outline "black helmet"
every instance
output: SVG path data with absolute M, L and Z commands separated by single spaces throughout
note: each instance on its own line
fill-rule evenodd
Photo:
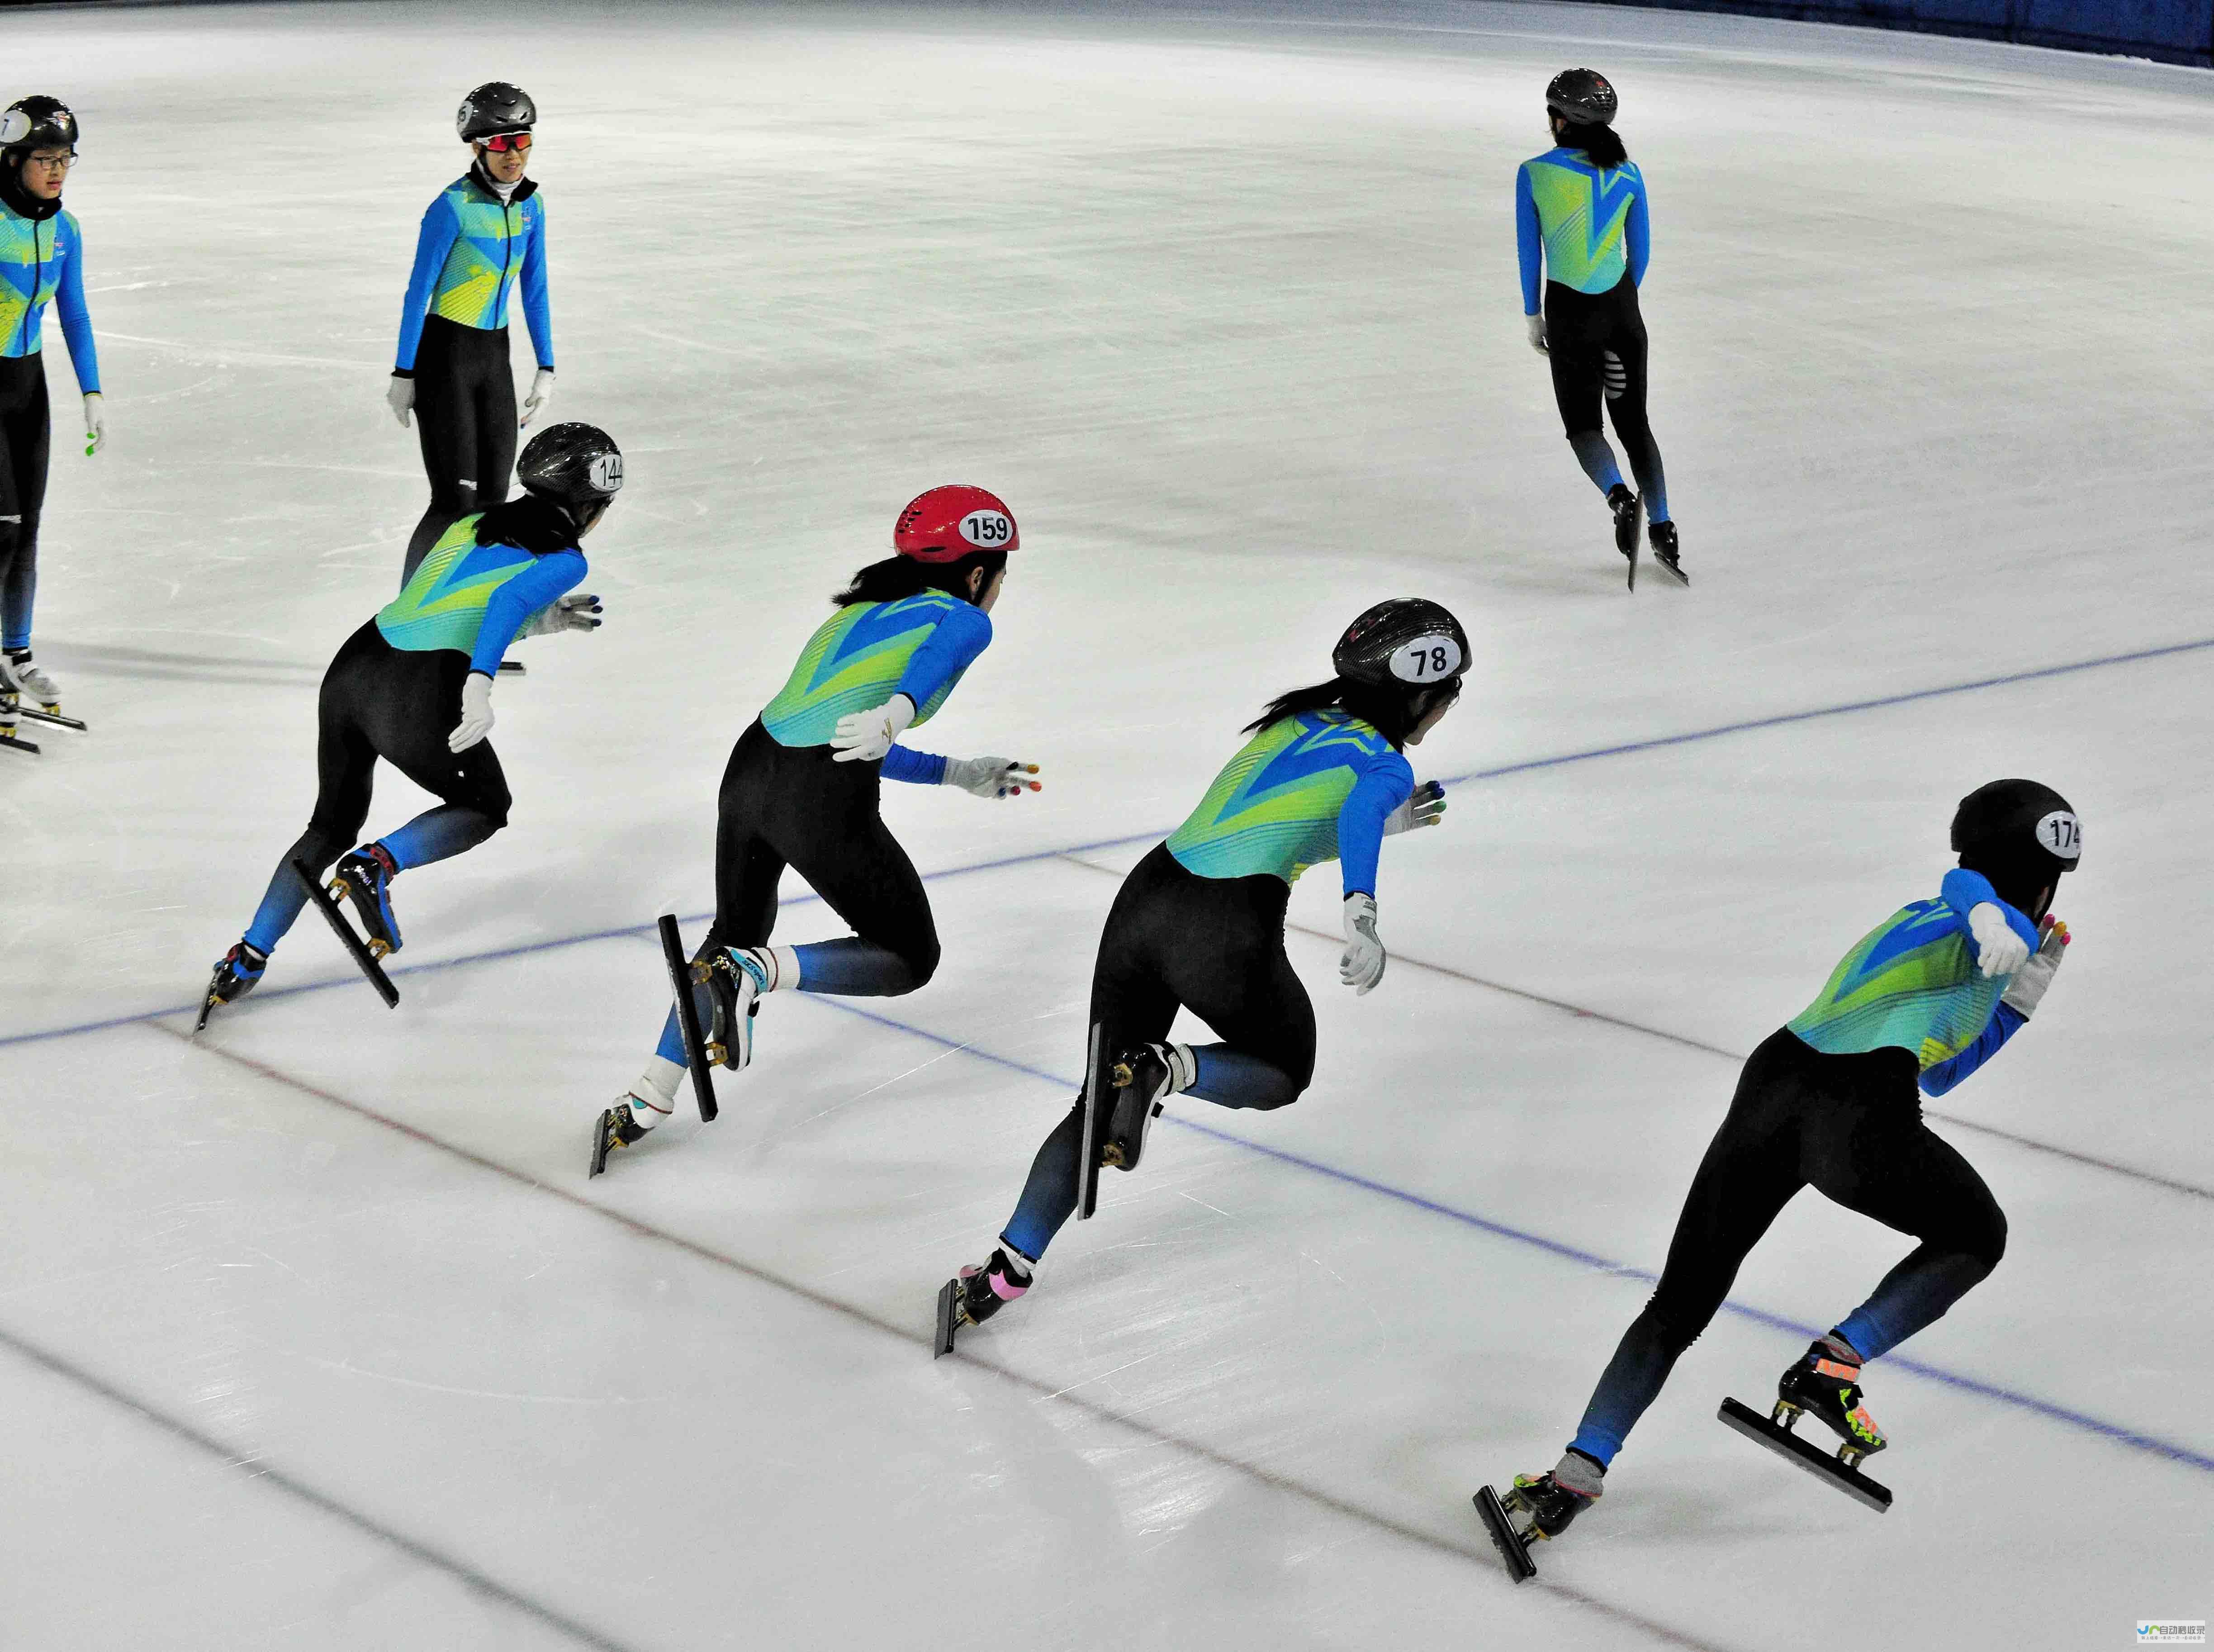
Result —
M 472 142 L 496 135 L 528 132 L 535 126 L 536 116 L 533 101 L 520 89 L 508 83 L 492 82 L 480 86 L 469 92 L 460 105 L 456 119 L 456 130 L 462 140 Z
M 15 101 L 0 116 L 0 149 L 12 163 L 18 163 L 30 150 L 44 147 L 65 147 L 74 153 L 79 137 L 79 126 L 74 113 L 57 98 L 35 94 Z
M 1372 688 L 1392 687 L 1409 694 L 1436 687 L 1456 687 L 1468 661 L 1469 640 L 1459 621 L 1443 606 L 1422 598 L 1391 599 L 1367 609 L 1349 627 L 1333 651 L 1332 664 L 1339 677 Z
M 1596 71 L 1584 67 L 1561 71 L 1547 86 L 1545 98 L 1547 107 L 1573 124 L 1583 125 L 1611 125 L 1618 110 L 1618 98 L 1609 80 Z
M 580 506 L 609 501 L 623 485 L 623 463 L 619 448 L 603 431 L 586 423 L 572 421 L 552 425 L 530 440 L 524 449 L 517 468 L 517 480 L 526 491 L 566 505 Z
M 1961 799 L 1951 826 L 1950 841 L 1964 867 L 1984 874 L 2004 900 L 2033 916 L 2038 896 L 2080 863 L 2082 837 L 2079 822 L 2068 801 L 2053 789 L 2032 780 L 2008 778 L 1982 786 Z

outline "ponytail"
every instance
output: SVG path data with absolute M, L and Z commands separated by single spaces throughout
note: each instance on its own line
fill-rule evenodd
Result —
M 1560 147 L 1583 152 L 1593 167 L 1605 171 L 1620 166 L 1629 156 L 1622 138 L 1611 126 L 1594 124 L 1586 125 L 1563 121 L 1565 130 L 1559 138 Z
M 1406 737 L 1428 705 L 1429 689 L 1404 693 L 1338 676 L 1326 682 L 1289 690 L 1275 697 L 1242 732 L 1251 736 L 1293 715 L 1333 708 L 1340 708 L 1374 727 L 1396 750 L 1403 750 Z
M 927 590 L 939 590 L 965 601 L 971 600 L 968 588 L 969 572 L 982 570 L 984 577 L 977 590 L 981 596 L 1006 566 L 1007 553 L 1004 550 L 973 551 L 949 563 L 927 563 L 908 556 L 896 555 L 857 570 L 847 587 L 829 598 L 837 606 L 900 600 Z

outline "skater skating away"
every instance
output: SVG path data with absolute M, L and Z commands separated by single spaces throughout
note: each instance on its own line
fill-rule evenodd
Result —
M 388 888 L 399 873 L 472 849 L 506 823 L 511 798 L 492 744 L 493 675 L 505 650 L 519 638 L 597 627 L 598 599 L 570 593 L 588 572 L 579 543 L 602 519 L 622 482 L 621 456 L 614 441 L 591 425 L 566 422 L 540 432 L 522 456 L 522 498 L 455 523 L 440 538 L 400 594 L 345 642 L 327 670 L 319 694 L 318 793 L 309 828 L 280 860 L 252 924 L 213 972 L 206 1002 L 210 1009 L 250 992 L 309 898 L 292 862 L 319 876 L 353 841 L 369 814 L 375 765 L 381 757 L 443 802 L 392 833 L 343 854 L 333 891 L 352 901 L 373 954 L 398 951 L 402 942 Z
M 57 99 L 40 95 L 18 100 L 0 114 L 0 737 L 14 737 L 20 700 L 52 713 L 60 711 L 60 690 L 32 657 L 32 635 L 40 523 L 47 477 L 51 429 L 41 331 L 45 307 L 54 303 L 83 396 L 88 456 L 104 440 L 104 417 L 95 346 L 83 294 L 83 239 L 76 217 L 61 206 L 64 181 L 76 160 L 79 126 L 74 113 Z
M 956 786 L 986 799 L 1012 798 L 1040 788 L 1037 766 L 996 756 L 957 759 L 922 754 L 899 743 L 901 735 L 935 714 L 994 636 L 989 615 L 1004 586 L 1008 554 L 1020 547 L 1016 523 L 1001 499 L 980 487 L 945 485 L 916 497 L 896 518 L 892 557 L 862 568 L 833 600 L 836 610 L 804 646 L 787 682 L 737 741 L 720 783 L 716 844 L 716 917 L 695 958 L 709 968 L 695 994 L 719 1065 L 741 1070 L 752 1061 L 754 1017 L 763 995 L 786 990 L 853 996 L 904 995 L 927 983 L 939 963 L 939 943 L 922 880 L 879 816 L 879 779 Z M 671 1111 L 688 1055 L 675 1007 L 640 1079 L 600 1116 L 589 1174 L 601 1174 L 610 1150 L 636 1142 Z M 769 946 L 786 867 L 799 872 L 853 933 L 849 937 L 792 946 Z
M 554 372 L 547 275 L 544 206 L 535 181 L 524 176 L 537 116 L 532 101 L 517 87 L 496 82 L 475 88 L 462 102 L 455 119 L 459 137 L 471 150 L 471 165 L 425 211 L 403 310 L 388 401 L 403 429 L 413 416 L 431 492 L 429 505 L 410 539 L 402 578 L 411 578 L 435 541 L 460 517 L 505 500 L 519 431 L 543 410 L 553 393 Z M 506 332 L 510 297 L 517 281 L 538 367 L 518 421 Z
M 1403 748 L 1418 743 L 1454 704 L 1468 659 L 1467 637 L 1451 613 L 1428 600 L 1404 599 L 1381 603 L 1357 618 L 1336 646 L 1330 681 L 1279 695 L 1245 731 L 1252 737 L 1216 779 L 1191 817 L 1129 873 L 1111 908 L 1098 948 L 1089 1007 L 1098 1112 L 1091 1132 L 1096 1163 L 1135 1170 L 1164 1099 L 1182 1093 L 1226 1107 L 1269 1111 L 1294 1103 L 1311 1081 L 1317 1046 L 1312 1006 L 1283 948 L 1284 921 L 1292 882 L 1311 865 L 1342 861 L 1345 944 L 1340 979 L 1364 995 L 1382 978 L 1387 958 L 1378 933 L 1378 862 L 1384 836 L 1440 820 L 1443 790 L 1434 781 L 1418 789 Z M 1026 1290 L 1047 1246 L 1079 1205 L 1087 1108 L 1082 1095 L 1038 1149 L 1015 1211 L 984 1264 L 965 1268 L 942 1299 L 938 1352 L 947 1352 L 957 1325 L 980 1324 Z M 1180 1007 L 1208 1024 L 1221 1042 L 1192 1046 L 1167 1041 Z
M 1571 69 L 1556 76 L 1546 89 L 1547 119 L 1557 147 L 1521 164 L 1516 180 L 1517 240 L 1526 326 L 1531 346 L 1548 358 L 1557 401 L 1569 443 L 1612 512 L 1616 548 L 1630 561 L 1630 584 L 1635 586 L 1640 510 L 1649 523 L 1654 559 L 1671 577 L 1685 584 L 1660 457 L 1647 419 L 1647 336 L 1637 299 L 1649 259 L 1648 202 L 1642 174 L 1612 125 L 1618 107 L 1617 92 L 1605 77 L 1588 69 Z M 1627 486 L 1602 429 L 1602 403 L 1627 453 L 1640 492 Z
M 1861 1369 L 1937 1319 L 1994 1269 L 2004 1251 L 2007 1223 L 1985 1183 L 1963 1158 L 1923 1123 L 1917 1091 L 1942 1095 L 1988 1062 L 2034 1013 L 2064 958 L 2069 931 L 2047 914 L 2061 876 L 2078 865 L 2082 843 L 2076 814 L 2058 793 L 2031 780 L 2004 780 L 1982 786 L 1960 802 L 1950 835 L 1960 864 L 1944 876 L 1939 896 L 1907 904 L 1847 952 L 1813 1004 L 1763 1043 L 1746 1063 L 1728 1112 L 1696 1173 L 1654 1293 L 1614 1351 L 1561 1462 L 1547 1474 L 1519 1477 L 1501 1499 L 1515 1530 L 1498 1541 L 1511 1570 L 1531 1540 L 1557 1536 L 1600 1496 L 1608 1467 L 1681 1355 L 1718 1312 L 1741 1263 L 1788 1202 L 1805 1186 L 1919 1241 L 1874 1292 L 1782 1374 L 1776 1421 L 1812 1415 L 1840 1436 L 1843 1474 L 1887 1444 L 1862 1402 Z

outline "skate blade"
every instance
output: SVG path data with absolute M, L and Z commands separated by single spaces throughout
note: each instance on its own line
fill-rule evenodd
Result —
M 936 1307 L 936 1328 L 933 1346 L 933 1360 L 953 1352 L 959 1316 L 957 1306 L 960 1294 L 960 1282 L 957 1278 L 947 1281 L 939 1293 Z
M 623 1145 L 615 1133 L 613 1108 L 602 1111 L 596 1129 L 595 1143 L 588 1174 L 588 1180 L 602 1175 L 605 1171 L 608 1158 L 611 1151 Z
M 1718 1412 L 1718 1419 L 1740 1434 L 1789 1460 L 1868 1508 L 1880 1513 L 1889 1510 L 1893 1493 L 1845 1462 L 1795 1435 L 1789 1429 L 1731 1398 L 1724 1398 Z
M 1526 1540 L 1515 1530 L 1495 1490 L 1487 1485 L 1480 1488 L 1471 1499 L 1513 1582 L 1519 1584 L 1537 1576 L 1537 1569 L 1529 1554 Z

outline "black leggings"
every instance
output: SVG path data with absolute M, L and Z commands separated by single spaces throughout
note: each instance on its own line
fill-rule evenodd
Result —
M 1722 1305 L 1744 1259 L 1799 1190 L 1811 1184 L 1833 1201 L 1921 1241 L 1838 1329 L 1865 1358 L 1874 1358 L 1929 1325 L 1995 1268 L 2005 1251 L 2006 1221 L 1985 1184 L 1956 1150 L 1930 1130 L 1921 1117 L 1916 1057 L 1899 1048 L 1856 1055 L 1822 1055 L 1787 1030 L 1778 1030 L 1748 1058 L 1728 1115 L 1710 1144 L 1690 1188 L 1655 1293 L 1623 1338 L 1592 1399 L 1575 1444 L 1605 1463 L 1658 1392 L 1677 1357 L 1700 1335 Z
M 880 764 L 835 762 L 829 746 L 789 748 L 777 742 L 756 719 L 733 746 L 719 792 L 716 854 L 717 915 L 702 949 L 757 946 L 769 940 L 777 915 L 779 883 L 786 866 L 799 872 L 859 939 L 810 946 L 802 988 L 878 995 L 912 992 L 933 978 L 941 953 L 921 878 L 879 815 Z
M 415 369 L 415 416 L 422 456 L 431 489 L 430 504 L 409 541 L 402 581 L 410 577 L 447 527 L 462 516 L 505 502 L 515 458 L 517 437 L 517 409 L 506 330 L 472 328 L 433 315 L 425 321 Z
M 1311 1001 L 1283 950 L 1283 927 L 1290 887 L 1268 874 L 1226 880 L 1202 878 L 1186 870 L 1163 845 L 1157 846 L 1126 878 L 1110 913 L 1099 946 L 1090 1001 L 1090 1019 L 1110 1050 L 1166 1039 L 1179 1008 L 1189 1008 L 1220 1036 L 1246 1080 L 1263 1078 L 1238 1104 L 1268 1110 L 1294 1102 L 1312 1080 L 1317 1032 Z M 1002 1236 L 1007 1245 L 1035 1261 L 1074 1209 L 1083 1124 L 1081 1094 L 1038 1150 L 1016 1211 Z
M 1564 433 L 1585 459 L 1580 439 L 1600 435 L 1603 406 L 1620 439 L 1642 494 L 1660 511 L 1653 520 L 1666 520 L 1666 483 L 1659 451 L 1648 419 L 1648 340 L 1634 282 L 1626 273 L 1615 288 L 1600 294 L 1586 294 L 1557 283 L 1547 283 L 1544 297 L 1549 366 Z
M 38 532 L 47 477 L 51 435 L 48 395 L 42 352 L 18 358 L 0 358 L 0 641 L 11 649 L 29 646 L 35 590 Z
M 266 952 L 283 936 L 306 901 L 287 864 L 295 858 L 318 875 L 355 842 L 370 811 L 376 762 L 381 757 L 443 803 L 402 829 L 424 853 L 401 856 L 402 866 L 458 852 L 505 825 L 512 800 L 498 756 L 487 739 L 457 755 L 446 743 L 461 715 L 461 690 L 470 668 L 469 657 L 456 650 L 406 651 L 392 648 L 371 620 L 347 639 L 327 670 L 319 697 L 318 791 L 311 821 L 279 863 L 247 939 Z

